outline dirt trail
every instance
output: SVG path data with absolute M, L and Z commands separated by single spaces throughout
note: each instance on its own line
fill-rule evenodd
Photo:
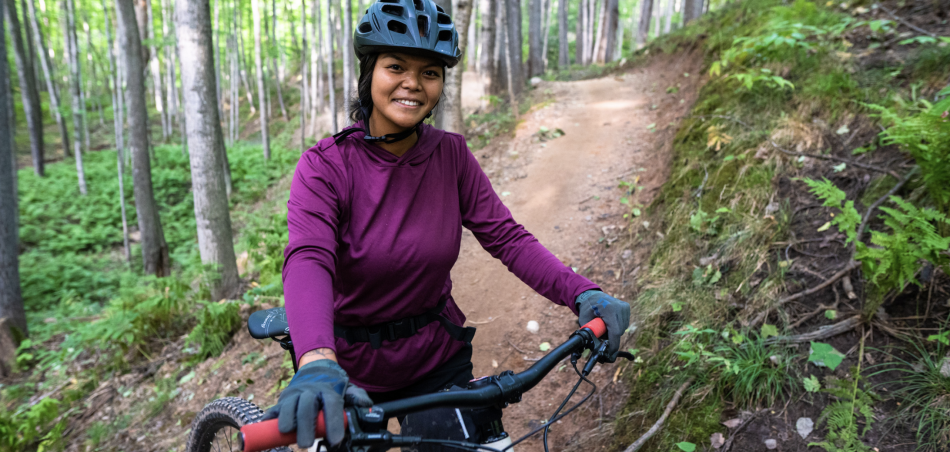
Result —
M 695 99 L 700 80 L 701 55 L 682 55 L 659 59 L 648 65 L 619 75 L 577 82 L 542 82 L 536 89 L 554 97 L 525 116 L 512 142 L 476 153 L 498 192 L 517 220 L 565 263 L 572 266 L 618 297 L 630 283 L 617 281 L 625 271 L 629 272 L 638 264 L 629 252 L 625 259 L 597 244 L 600 238 L 612 236 L 629 223 L 622 216 L 630 210 L 619 201 L 624 192 L 617 187 L 620 180 L 635 181 L 644 187 L 637 200 L 646 206 L 667 178 L 670 157 L 669 144 L 678 118 L 686 114 Z M 554 305 L 530 289 L 481 248 L 471 233 L 465 230 L 459 260 L 453 270 L 453 295 L 478 332 L 474 341 L 475 376 L 494 374 L 506 369 L 521 371 L 542 355 L 538 345 L 545 341 L 557 346 L 576 326 L 576 318 L 567 308 Z M 505 411 L 506 427 L 515 439 L 551 415 L 577 378 L 566 369 L 546 379 L 539 387 L 526 395 L 524 401 Z M 554 449 L 560 450 L 582 429 L 597 425 L 596 419 L 613 405 L 601 399 L 588 404 L 588 411 L 564 420 L 561 426 L 552 427 Z M 613 364 L 595 370 L 595 382 L 601 387 L 611 382 L 617 370 Z M 564 136 L 542 143 L 533 135 L 543 126 L 550 130 L 563 129 Z M 536 320 L 542 325 L 538 335 L 526 332 L 526 322 Z M 598 264 L 617 265 L 606 272 L 597 272 Z M 536 441 L 523 449 L 536 451 L 541 445 Z M 677 93 L 668 93 L 668 87 L 676 87 Z

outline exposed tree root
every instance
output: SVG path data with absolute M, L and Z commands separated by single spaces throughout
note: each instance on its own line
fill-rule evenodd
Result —
M 765 320 L 772 310 L 789 302 L 794 301 L 817 292 L 831 285 L 838 280 L 845 276 L 854 269 L 861 265 L 859 262 L 852 260 L 844 268 L 820 284 L 808 289 L 778 300 L 774 305 L 768 308 L 759 314 L 749 322 L 749 327 L 756 327 Z
M 623 451 L 625 452 L 636 452 L 655 434 L 661 429 L 664 423 L 673 410 L 684 393 L 689 386 L 694 381 L 694 377 L 690 377 L 687 381 L 682 384 L 677 390 L 672 399 L 667 406 L 664 412 L 654 425 L 642 436 Z
M 837 161 L 859 168 L 891 175 L 897 179 L 900 179 L 900 175 L 894 171 L 884 168 L 878 166 L 861 163 L 853 160 L 830 155 L 811 154 L 792 151 L 784 149 L 771 140 L 769 141 L 775 148 L 784 153 L 790 155 L 800 156 L 818 159 Z
M 856 315 L 838 323 L 829 326 L 821 327 L 818 330 L 798 335 L 790 336 L 780 336 L 771 338 L 765 341 L 767 344 L 778 343 L 802 343 L 817 340 L 823 340 L 850 331 L 862 323 L 860 315 Z

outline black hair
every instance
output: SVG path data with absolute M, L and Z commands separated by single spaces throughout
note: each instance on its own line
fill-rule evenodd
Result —
M 364 120 L 368 121 L 373 109 L 372 90 L 372 79 L 377 60 L 380 54 L 376 53 L 365 55 L 359 59 L 360 73 L 357 88 L 357 97 L 348 101 L 348 106 L 349 116 L 353 123 Z M 432 114 L 435 115 L 441 112 L 442 101 L 445 95 L 444 88 L 438 101 L 433 109 Z M 444 64 L 442 74 L 444 83 L 446 76 L 446 68 Z

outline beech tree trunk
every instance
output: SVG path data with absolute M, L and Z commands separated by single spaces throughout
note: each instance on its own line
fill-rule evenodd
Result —
M 495 62 L 494 54 L 496 35 L 496 0 L 480 0 L 481 24 L 480 36 L 481 42 L 481 53 L 479 54 L 478 71 L 483 77 L 488 79 L 488 85 L 486 92 L 492 92 L 491 86 L 494 82 L 493 78 Z
M 310 111 L 309 104 L 310 98 L 308 82 L 308 60 L 310 56 L 308 52 L 307 20 L 306 7 L 306 0 L 300 0 L 301 28 L 301 52 L 300 50 L 301 63 L 300 67 L 301 73 L 300 115 L 300 125 L 301 147 L 304 152 L 307 148 L 307 142 L 306 138 L 307 132 L 307 116 Z
M 702 16 L 704 8 L 704 0 L 683 0 L 681 11 L 683 15 L 683 24 L 684 26 L 691 21 L 699 18 Z
M 111 33 L 112 27 L 109 16 L 106 0 L 100 0 L 104 18 L 110 74 L 108 79 L 112 86 L 111 95 L 117 157 L 117 169 L 119 189 L 119 198 L 123 235 L 123 243 L 126 260 L 131 266 L 132 260 L 128 226 L 124 187 L 124 161 L 123 110 L 121 102 L 122 97 L 120 84 L 121 76 L 114 53 L 114 44 Z
M 528 12 L 529 18 L 529 48 L 527 66 L 528 77 L 533 77 L 543 74 L 543 56 L 542 52 L 543 42 L 542 36 L 543 8 L 543 0 L 529 0 Z
M 245 88 L 246 97 L 248 102 L 251 115 L 253 115 L 256 111 L 253 99 L 253 95 L 251 86 L 248 80 L 247 72 L 248 64 L 246 54 L 246 50 L 243 39 L 243 14 L 241 11 L 240 16 L 237 15 L 240 9 L 236 7 L 236 22 L 238 27 L 236 32 L 237 38 L 239 59 L 240 73 L 241 81 Z
M 640 12 L 637 33 L 637 48 L 641 48 L 647 41 L 649 36 L 649 31 L 654 0 L 640 0 Z
M 260 0 L 252 0 L 253 28 L 254 37 L 255 65 L 257 73 L 258 96 L 259 100 L 259 118 L 264 158 L 270 160 L 270 148 L 268 132 L 268 114 L 266 106 L 265 93 L 265 86 L 262 59 L 261 32 L 261 21 Z
M 14 51 L 22 102 L 30 136 L 31 148 L 31 153 L 35 174 L 40 177 L 44 177 L 44 142 L 42 118 L 40 100 L 36 85 L 35 72 L 32 63 L 32 56 L 24 42 L 19 20 L 16 4 L 13 0 L 4 0 L 6 20 L 9 25 L 9 31 L 14 47 Z
M 328 25 L 324 39 L 326 55 L 327 87 L 329 95 L 329 105 L 331 121 L 331 133 L 334 134 L 339 131 L 338 124 L 337 106 L 335 96 L 333 39 L 332 32 L 334 29 L 334 16 L 332 12 L 332 6 L 328 1 L 327 15 L 328 13 Z
M 603 63 L 604 61 L 605 28 L 607 12 L 607 0 L 600 2 L 600 7 L 597 12 L 597 19 L 593 57 L 593 62 L 599 63 Z
M 174 52 L 172 48 L 164 46 L 166 72 L 165 95 L 166 101 L 164 105 L 166 107 L 168 132 L 169 136 L 173 133 L 174 128 L 174 124 L 177 120 L 177 97 L 175 85 L 175 71 Z M 172 33 L 169 17 L 170 17 L 167 0 L 161 0 L 162 18 L 162 28 L 163 36 L 166 37 Z
M 187 127 L 192 184 L 199 249 L 202 264 L 214 266 L 219 275 L 211 281 L 212 296 L 214 300 L 225 298 L 232 294 L 238 283 L 238 277 L 224 173 L 224 141 L 218 111 L 213 43 L 209 0 L 176 0 L 176 29 L 181 61 L 183 93 L 184 117 Z
M 342 12 L 340 17 L 342 26 L 341 29 L 342 45 L 341 49 L 343 66 L 342 80 L 343 90 L 343 106 L 344 124 L 350 124 L 347 113 L 347 107 L 351 99 L 355 98 L 354 93 L 355 80 L 354 69 L 354 54 L 352 42 L 352 3 L 348 0 L 338 2 L 338 11 L 341 2 L 342 4 Z M 459 40 L 463 39 L 460 35 Z
M 311 122 L 308 134 L 316 140 L 317 134 L 317 119 L 318 113 L 323 111 L 324 103 L 323 104 L 324 94 L 323 67 L 320 63 L 323 52 L 323 42 L 321 18 L 321 9 L 319 0 L 311 0 L 311 15 L 312 19 L 311 36 L 310 63 L 311 90 L 310 109 Z
M 59 129 L 63 144 L 63 154 L 64 158 L 69 158 L 70 140 L 68 128 L 60 110 L 59 94 L 52 73 L 52 67 L 49 56 L 35 10 L 34 0 L 27 0 L 28 16 L 32 26 L 33 40 L 38 51 L 37 55 L 41 65 L 45 79 L 50 102 L 50 109 Z
M 672 18 L 674 11 L 674 0 L 663 0 L 665 8 L 664 11 L 664 16 L 665 20 L 664 23 L 664 34 L 668 34 L 672 28 Z
M 478 0 L 471 0 L 472 4 L 470 17 L 469 20 L 466 44 L 466 71 L 478 71 L 478 62 L 477 53 L 478 47 L 477 32 L 478 28 L 477 24 L 478 16 L 478 9 L 479 5 Z
M 568 35 L 568 24 L 569 4 L 568 0 L 558 0 L 558 31 L 559 49 L 558 68 L 562 70 L 567 69 L 570 65 L 570 61 Z
M 603 47 L 601 53 L 601 63 L 613 61 L 617 39 L 617 35 L 619 20 L 619 0 L 604 0 L 605 10 L 605 19 L 603 25 L 604 30 L 603 35 Z
M 522 61 L 521 9 L 519 1 L 505 1 L 508 32 L 507 37 L 508 50 L 509 56 L 506 61 L 509 65 L 509 70 L 511 74 L 509 78 L 509 83 L 514 83 L 514 85 L 509 87 L 509 91 L 514 93 L 515 96 L 520 95 L 523 90 L 524 84 L 524 73 Z
M 0 321 L 5 318 L 10 326 L 17 329 L 25 337 L 28 333 L 27 325 L 20 284 L 18 265 L 19 246 L 18 239 L 18 218 L 16 185 L 14 181 L 15 174 L 13 141 L 12 112 L 7 106 L 13 103 L 8 88 L 10 81 L 5 36 L 5 22 L 2 14 L 0 14 L 0 56 L 0 95 L 0 132 Z M 0 331 L 0 334 L 7 334 L 7 331 Z M 3 355 L 4 360 L 11 358 Z
M 575 64 L 582 65 L 586 64 L 585 49 L 586 51 L 586 22 L 587 8 L 588 0 L 579 0 L 578 5 L 578 15 L 575 26 Z
M 272 74 L 270 76 L 276 87 L 278 101 L 282 117 L 284 121 L 288 121 L 288 117 L 282 93 L 281 83 L 283 79 L 282 72 L 278 70 L 278 61 L 274 58 L 270 58 Z M 277 18 L 276 2 L 272 1 L 271 13 L 272 13 L 273 26 L 271 27 L 269 39 L 271 43 L 277 50 L 279 55 L 283 55 L 279 42 L 276 38 Z
M 549 67 L 548 54 L 548 48 L 551 24 L 551 17 L 553 6 L 553 0 L 544 0 L 543 23 L 543 35 L 542 56 L 543 66 L 542 73 Z
M 506 69 L 506 75 L 511 108 L 513 116 L 517 120 L 520 112 L 518 102 L 517 92 L 516 91 L 515 72 L 514 68 L 516 64 L 514 56 L 516 53 L 511 51 L 513 41 L 512 36 L 512 29 L 511 22 L 516 18 L 510 13 L 512 9 L 507 5 L 502 16 L 503 32 L 503 40 L 507 51 L 505 53 Z M 512 2 L 518 7 L 521 7 L 516 2 Z
M 462 79 L 464 64 L 460 64 L 449 70 L 444 90 L 446 104 L 442 112 L 443 117 L 442 126 L 447 132 L 464 133 L 464 117 L 462 109 L 461 93 L 462 89 Z M 456 0 L 453 19 L 459 38 L 459 48 L 464 56 L 468 44 L 468 30 L 473 0 Z
M 504 38 L 505 34 L 506 21 L 504 19 L 506 9 L 504 3 L 500 0 L 498 0 L 495 6 L 495 25 L 494 29 L 497 36 L 494 41 L 494 49 L 492 50 L 493 70 L 489 87 L 489 93 L 493 95 L 497 96 L 507 93 L 507 65 L 506 61 L 507 47 L 507 42 Z
M 155 39 L 152 2 L 149 0 L 145 1 L 147 19 L 146 30 L 150 39 L 148 64 L 152 80 L 152 92 L 155 104 L 155 107 L 159 114 L 161 120 L 163 141 L 167 138 L 170 133 L 168 121 L 163 102 L 163 90 L 160 66 L 159 57 L 155 43 Z
M 82 130 L 83 115 L 81 105 L 82 101 L 81 84 L 81 74 L 75 28 L 75 14 L 73 0 L 66 0 L 63 5 L 66 10 L 67 21 L 64 29 L 65 33 L 64 40 L 67 49 L 66 54 L 69 61 L 71 95 L 72 93 L 72 111 L 74 131 L 73 141 L 80 194 L 84 196 L 88 193 L 82 158 L 82 147 L 83 143 Z
M 125 96 L 129 126 L 129 145 L 133 163 L 133 184 L 144 269 L 145 273 L 157 276 L 166 276 L 170 274 L 169 250 L 164 237 L 162 226 L 153 192 L 149 151 L 149 141 L 144 73 L 145 68 L 142 59 L 142 47 L 132 0 L 116 0 L 117 19 L 126 86 Z

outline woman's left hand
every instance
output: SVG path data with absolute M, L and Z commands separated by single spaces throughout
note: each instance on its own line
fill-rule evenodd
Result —
M 619 350 L 621 337 L 628 327 L 630 322 L 630 305 L 599 290 L 587 290 L 577 297 L 576 304 L 579 314 L 579 325 L 583 325 L 595 318 L 601 318 L 607 327 L 608 344 L 606 360 L 610 362 L 615 362 Z

